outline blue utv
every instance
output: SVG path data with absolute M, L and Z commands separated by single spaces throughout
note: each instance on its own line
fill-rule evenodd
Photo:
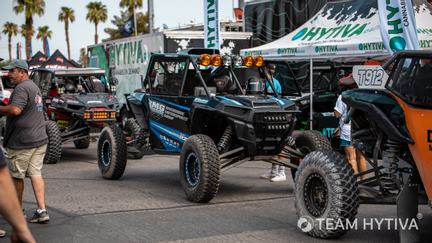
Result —
M 246 162 L 260 160 L 287 166 L 295 171 L 302 158 L 311 150 L 331 149 L 329 141 L 317 131 L 299 132 L 292 136 L 299 110 L 291 100 L 282 97 L 269 79 L 262 57 L 218 55 L 216 50 L 202 49 L 192 49 L 184 53 L 174 54 L 158 54 L 152 56 L 142 88 L 126 96 L 130 116 L 122 130 L 119 126 L 107 126 L 103 130 L 98 143 L 98 165 L 103 177 L 107 179 L 118 179 L 124 174 L 128 154 L 134 154 L 141 158 L 143 151 L 149 149 L 156 153 L 180 154 L 180 172 L 181 184 L 189 201 L 197 202 L 208 202 L 217 194 L 220 182 L 220 172 Z M 285 159 L 274 159 L 278 156 Z

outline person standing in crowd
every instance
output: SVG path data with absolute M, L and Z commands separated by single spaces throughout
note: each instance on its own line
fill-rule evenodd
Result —
M 17 198 L 15 189 L 8 170 L 6 160 L 2 150 L 0 147 L 0 210 L 0 214 L 11 224 L 12 228 L 12 233 L 11 238 L 12 242 L 18 242 L 31 243 L 35 242 L 26 222 Z M 0 237 L 4 237 L 6 233 L 5 231 L 0 229 Z
M 272 164 L 271 169 L 270 171 L 260 176 L 260 178 L 265 179 L 270 179 L 271 182 L 278 182 L 285 181 L 286 179 L 285 170 L 285 166 L 280 165 L 276 164 Z M 280 94 L 282 93 L 282 88 L 280 82 L 274 77 L 276 70 L 276 65 L 274 64 L 269 64 L 268 66 L 267 64 L 267 69 L 269 77 L 268 78 L 272 83 L 277 93 Z M 273 93 L 273 91 L 269 83 L 267 81 L 266 83 L 266 88 L 267 92 L 272 93 Z M 275 159 L 279 159 L 277 155 Z
M 345 119 L 348 113 L 348 108 L 346 104 L 342 100 L 342 95 L 339 95 L 334 110 L 335 117 L 339 119 L 339 125 L 338 132 L 340 135 L 340 145 L 344 150 L 346 159 L 348 160 L 351 165 L 353 169 L 355 174 L 366 171 L 366 161 L 362 153 L 354 148 L 351 141 L 351 121 L 345 124 Z M 358 87 L 351 74 L 339 80 L 339 85 L 342 91 Z
M 16 86 L 11 95 L 9 104 L 6 106 L 0 106 L 0 113 L 7 116 L 4 143 L 4 147 L 6 147 L 10 161 L 9 165 L 9 169 L 15 185 L 20 205 L 22 205 L 22 199 L 24 188 L 24 179 L 27 175 L 30 178 L 38 207 L 33 216 L 28 222 L 37 223 L 46 223 L 50 219 L 45 206 L 45 186 L 41 171 L 48 141 L 42 98 L 41 93 L 37 85 L 28 78 L 28 66 L 25 60 L 14 60 L 8 65 L 2 69 L 9 70 L 9 76 L 11 80 Z

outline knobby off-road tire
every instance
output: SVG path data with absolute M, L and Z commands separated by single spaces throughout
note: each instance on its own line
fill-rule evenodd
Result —
M 300 150 L 303 154 L 307 155 L 309 153 L 313 151 L 323 151 L 332 150 L 332 147 L 330 142 L 321 132 L 314 130 L 309 130 L 305 131 L 301 131 L 297 132 L 292 136 L 295 138 L 295 142 L 296 148 Z M 295 179 L 296 169 L 291 169 L 291 174 L 294 181 Z
M 298 226 L 309 235 L 319 238 L 335 238 L 339 237 L 347 232 L 347 221 L 352 224 L 354 221 L 359 205 L 359 196 L 358 185 L 352 167 L 341 154 L 331 151 L 315 151 L 308 154 L 303 160 L 299 166 L 295 181 L 295 205 L 299 223 L 305 223 Z M 328 219 L 333 225 L 326 226 L 326 220 L 316 220 L 318 219 Z M 335 227 L 338 222 L 343 222 L 343 227 Z
M 46 124 L 46 130 L 48 137 L 48 142 L 46 151 L 44 159 L 44 163 L 47 164 L 55 164 L 60 160 L 61 156 L 61 147 L 62 143 L 61 138 L 61 133 L 59 128 L 56 122 L 52 121 L 47 121 Z
M 212 139 L 205 135 L 193 135 L 187 139 L 183 145 L 180 157 L 180 178 L 182 187 L 185 192 L 187 199 L 193 202 L 205 203 L 209 201 L 217 194 L 220 181 L 220 165 L 219 154 L 216 146 Z
M 83 139 L 75 140 L 74 143 L 76 149 L 87 149 L 89 147 L 90 143 L 90 138 L 85 138 Z
M 133 146 L 133 151 L 128 150 L 128 151 L 127 155 L 128 159 L 140 159 L 144 156 L 145 152 L 145 150 L 144 146 L 138 146 L 144 141 L 140 141 L 146 139 L 144 136 L 144 132 L 143 130 L 134 118 L 130 118 L 125 122 L 124 129 L 127 134 L 127 136 L 131 136 L 133 140 L 138 140 L 132 144 L 134 145 L 130 145 L 127 147 Z
M 115 180 L 120 178 L 123 174 L 125 170 L 127 162 L 127 150 L 125 138 L 121 129 L 118 126 L 112 125 L 106 127 L 103 129 L 99 138 L 97 151 L 98 153 L 98 165 L 103 178 Z

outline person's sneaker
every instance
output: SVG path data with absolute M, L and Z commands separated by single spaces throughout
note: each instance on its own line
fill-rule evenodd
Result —
M 286 181 L 286 175 L 284 174 L 280 174 L 270 179 L 271 182 L 277 182 Z
M 0 238 L 7 236 L 6 235 L 6 231 L 1 229 L 0 230 Z
M 48 214 L 46 210 L 36 210 L 34 213 L 33 217 L 30 219 L 29 220 L 30 223 L 47 223 L 50 219 Z
M 269 179 L 275 177 L 275 174 L 271 171 L 269 172 L 268 172 L 264 174 L 263 174 L 259 177 L 262 179 Z

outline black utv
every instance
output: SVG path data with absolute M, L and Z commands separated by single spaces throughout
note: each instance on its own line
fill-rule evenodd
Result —
M 143 81 L 143 88 L 127 96 L 127 105 L 131 115 L 130 121 L 136 122 L 141 131 L 130 139 L 124 140 L 131 134 L 115 126 L 105 127 L 100 137 L 98 147 L 98 161 L 100 170 L 104 178 L 117 179 L 122 176 L 126 166 L 126 153 L 132 146 L 134 150 L 149 147 L 157 153 L 180 154 L 180 172 L 181 184 L 188 199 L 194 202 L 208 202 L 216 195 L 219 187 L 221 172 L 248 161 L 260 160 L 297 168 L 300 159 L 309 151 L 330 148 L 329 141 L 318 132 L 312 131 L 301 132 L 292 136 L 297 119 L 296 115 L 299 111 L 294 103 L 275 92 L 274 85 L 268 80 L 262 57 L 221 56 L 217 54 L 205 53 L 210 50 L 193 50 L 183 54 L 160 54 L 152 55 L 146 77 Z M 274 155 L 282 155 L 285 160 L 274 160 Z
M 76 148 L 81 149 L 88 148 L 91 140 L 91 136 L 97 136 L 104 126 L 117 121 L 117 111 L 120 106 L 115 94 L 116 84 L 114 80 L 107 80 L 105 76 L 105 71 L 101 69 L 89 68 L 57 69 L 51 69 L 39 68 L 32 71 L 31 75 L 31 79 L 38 85 L 41 90 L 47 118 L 47 131 L 49 138 L 49 142 L 44 162 L 47 163 L 57 163 L 61 156 L 61 144 L 68 142 L 73 142 Z

